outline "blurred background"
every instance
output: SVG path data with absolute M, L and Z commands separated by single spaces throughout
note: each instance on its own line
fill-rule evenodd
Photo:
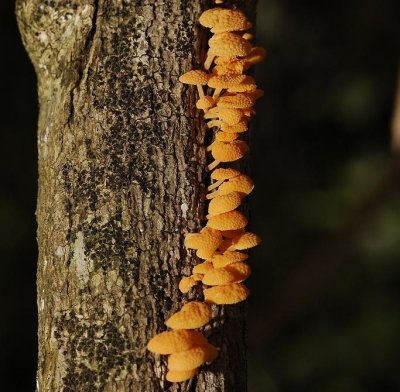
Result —
M 329 392 L 400 391 L 399 351 L 400 312 L 400 176 L 393 163 L 390 150 L 390 126 L 393 110 L 400 56 L 400 2 L 367 0 L 304 1 L 288 0 L 260 0 L 258 10 L 258 44 L 269 49 L 269 57 L 257 69 L 256 76 L 267 95 L 259 102 L 251 136 L 252 148 L 250 158 L 256 188 L 250 199 L 252 230 L 260 234 L 265 242 L 252 252 L 253 277 L 248 281 L 253 294 L 248 302 L 249 392 Z M 2 305 L 1 328 L 1 368 L 13 383 L 13 391 L 32 391 L 34 387 L 36 359 L 36 324 L 35 279 L 36 267 L 35 212 L 37 182 L 36 126 L 37 118 L 36 82 L 33 69 L 22 47 L 13 14 L 13 0 L 0 3 L 1 55 L 1 103 L 0 130 L 1 144 L 0 241 L 2 280 L 0 285 Z

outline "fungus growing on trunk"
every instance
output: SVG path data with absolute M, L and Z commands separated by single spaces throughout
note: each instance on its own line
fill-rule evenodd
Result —
M 198 232 L 186 234 L 184 243 L 186 248 L 195 249 L 197 258 L 205 260 L 193 267 L 191 276 L 183 277 L 179 283 L 179 290 L 183 293 L 188 293 L 194 285 L 203 285 L 203 291 L 199 286 L 196 295 L 204 295 L 204 303 L 196 301 L 188 302 L 164 323 L 174 331 L 158 334 L 149 343 L 149 349 L 156 353 L 169 353 L 167 380 L 173 382 L 185 381 L 196 375 L 199 366 L 216 358 L 219 351 L 201 335 L 184 335 L 191 330 L 205 326 L 211 320 L 211 309 L 208 304 L 224 305 L 235 304 L 248 298 L 249 290 L 241 283 L 251 274 L 251 268 L 245 261 L 249 255 L 238 250 L 248 249 L 259 244 L 261 240 L 256 234 L 244 231 L 248 221 L 244 214 L 237 210 L 243 198 L 252 192 L 254 184 L 250 177 L 231 167 L 214 169 L 221 163 L 233 162 L 243 157 L 249 148 L 246 142 L 238 139 L 242 133 L 247 131 L 250 118 L 255 114 L 254 103 L 264 94 L 257 86 L 253 77 L 243 74 L 246 70 L 263 59 L 266 53 L 264 49 L 251 46 L 252 33 L 242 33 L 252 26 L 241 10 L 217 7 L 206 11 L 200 16 L 200 24 L 211 29 L 214 34 L 209 41 L 209 48 L 204 68 L 208 71 L 215 58 L 215 64 L 210 73 L 199 70 L 188 71 L 178 79 L 183 83 L 197 86 L 200 95 L 195 106 L 204 112 L 208 128 L 217 128 L 214 134 L 215 140 L 206 148 L 215 160 L 207 166 L 212 182 L 206 189 L 210 192 L 205 196 L 209 201 L 206 226 Z M 212 96 L 204 95 L 203 86 L 214 89 Z
M 200 328 L 209 322 L 211 318 L 211 310 L 210 306 L 204 303 L 196 301 L 193 301 L 186 304 L 177 312 L 168 319 L 165 323 L 169 328 L 175 329 L 193 329 Z

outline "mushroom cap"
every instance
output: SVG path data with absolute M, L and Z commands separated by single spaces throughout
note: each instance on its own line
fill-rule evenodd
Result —
M 239 109 L 234 108 L 228 109 L 230 108 L 217 108 L 216 112 L 221 121 L 222 121 L 230 125 L 234 125 L 237 124 L 243 119 L 244 115 L 243 111 Z
M 230 162 L 235 161 L 243 157 L 249 149 L 249 147 L 247 143 L 241 140 L 235 140 L 231 142 L 224 142 L 216 141 L 212 144 L 212 148 L 211 153 L 215 160 L 222 162 Z
M 209 41 L 210 52 L 216 56 L 226 57 L 230 58 L 240 56 L 247 56 L 250 52 L 252 47 L 251 43 L 244 39 L 239 35 L 234 33 L 228 32 L 223 32 L 214 35 Z
M 183 293 L 185 293 L 189 292 L 192 287 L 195 286 L 197 281 L 191 276 L 187 277 L 183 277 L 180 281 L 178 286 L 179 290 Z
M 234 304 L 242 301 L 246 299 L 250 293 L 248 289 L 244 285 L 240 283 L 234 283 L 227 285 L 215 286 L 204 290 L 204 294 L 205 302 L 212 304 Z M 176 355 L 175 353 L 171 355 Z
M 231 230 L 223 231 L 221 232 L 222 236 L 226 238 L 230 238 L 230 239 L 235 237 L 239 235 L 240 234 L 244 233 L 244 229 L 239 229 L 237 230 Z
M 205 72 L 201 70 L 192 70 L 187 72 L 179 77 L 179 81 L 184 84 L 195 85 L 207 85 L 210 75 Z
M 169 354 L 187 350 L 197 346 L 207 344 L 207 340 L 200 332 L 196 331 L 192 331 L 180 329 L 175 330 L 162 332 L 154 336 L 148 343 L 147 347 L 149 351 L 159 354 Z
M 193 301 L 184 305 L 181 310 L 177 312 L 168 319 L 165 323 L 167 326 L 173 329 L 193 329 L 202 327 L 210 321 L 212 314 L 210 306 L 202 302 Z
M 221 131 L 228 133 L 240 133 L 244 132 L 248 130 L 248 120 L 246 119 L 247 120 L 242 120 L 237 123 L 238 124 L 229 125 L 228 123 L 222 122 L 220 127 Z
M 242 74 L 246 65 L 245 61 L 241 59 L 229 59 L 229 61 L 224 64 L 215 65 L 212 70 L 212 74 L 220 76 L 220 75 L 233 74 Z M 219 57 L 216 59 L 225 59 L 227 58 Z
M 241 262 L 242 262 L 248 258 L 248 255 L 244 253 L 240 252 L 230 251 L 225 251 L 224 253 L 216 255 L 213 257 L 212 261 L 214 268 L 222 268 L 230 264 Z
M 198 373 L 198 369 L 196 368 L 197 369 L 185 370 L 187 371 L 168 370 L 168 371 L 166 375 L 166 380 L 170 382 L 180 382 L 185 381 L 193 377 Z
M 222 230 L 231 230 L 243 228 L 247 225 L 248 221 L 247 218 L 240 212 L 235 210 L 213 216 L 209 218 L 207 225 L 215 229 Z
M 221 196 L 217 196 L 210 201 L 208 209 L 208 213 L 212 216 L 234 210 L 239 206 L 242 200 L 242 195 L 238 192 L 233 192 L 226 195 Z
M 225 180 L 233 178 L 241 174 L 241 172 L 235 169 L 231 168 L 216 168 L 211 174 L 211 178 L 218 181 L 221 180 Z
M 261 238 L 257 235 L 255 233 L 249 232 L 243 232 L 245 233 L 241 233 L 231 239 L 231 246 L 235 249 L 242 250 L 251 248 L 256 246 L 260 244 L 261 242 Z
M 247 92 L 247 95 L 251 96 L 252 98 L 256 100 L 263 96 L 264 95 L 264 91 L 261 89 L 255 89 L 255 90 Z
M 198 367 L 202 365 L 203 363 L 213 361 L 218 355 L 218 350 L 211 344 L 207 343 L 207 344 L 192 348 L 188 350 L 171 354 L 168 359 L 168 365 L 167 365 L 170 370 L 177 370 L 181 371 L 190 370 Z
M 236 74 L 226 74 L 224 75 L 217 75 L 211 76 L 208 82 L 208 86 L 215 89 L 218 88 L 227 88 L 240 84 L 241 82 L 246 80 L 246 75 Z
M 233 93 L 247 92 L 251 92 L 257 89 L 257 86 L 255 81 L 253 77 L 249 76 L 246 76 L 246 80 L 245 78 L 241 83 L 235 85 L 228 88 L 228 92 Z
M 208 109 L 214 106 L 215 104 L 215 100 L 210 96 L 205 96 L 204 98 L 200 98 L 196 103 L 196 107 L 199 109 L 204 110 Z
M 211 257 L 222 241 L 222 236 L 220 232 L 209 227 L 205 227 L 198 233 L 190 233 L 190 235 L 187 235 L 185 239 L 185 247 L 192 248 L 197 250 L 196 255 L 203 259 L 207 259 Z
M 241 93 L 237 93 L 239 94 L 231 95 L 225 95 L 219 98 L 219 100 L 217 103 L 217 107 L 220 108 L 229 108 L 244 109 L 251 108 L 255 103 L 255 99 L 254 99 L 247 94 Z
M 253 47 L 248 54 L 245 59 L 247 63 L 247 69 L 248 69 L 250 65 L 256 64 L 262 62 L 265 58 L 267 53 L 265 49 L 261 47 Z
M 222 241 L 222 236 L 220 232 L 209 227 L 205 227 L 198 233 L 188 233 L 185 238 L 185 246 L 188 248 L 199 250 L 199 249 L 203 250 L 207 250 L 212 253 L 217 249 L 219 245 Z
M 215 268 L 214 267 L 212 262 L 210 261 L 205 261 L 193 267 L 192 272 L 195 273 L 200 274 L 204 274 L 211 269 Z
M 222 253 L 229 249 L 231 246 L 231 239 L 225 239 L 220 245 L 218 249 L 218 253 Z
M 213 286 L 220 285 L 224 285 L 232 283 L 236 283 L 244 281 L 250 275 L 251 271 L 250 267 L 248 264 L 241 262 L 237 263 L 233 263 L 221 268 L 211 270 L 204 275 L 202 280 L 203 284 Z
M 239 133 L 232 133 L 234 132 L 229 133 L 220 131 L 215 134 L 215 139 L 218 141 L 229 142 L 235 140 L 239 137 Z
M 250 177 L 241 173 L 240 175 L 233 178 L 228 181 L 221 184 L 218 190 L 218 195 L 225 195 L 235 191 L 241 193 L 245 196 L 251 193 L 254 188 L 254 184 Z
M 246 18 L 245 14 L 241 11 L 237 9 L 230 9 L 220 8 L 216 7 L 216 8 L 209 9 L 203 12 L 199 19 L 200 24 L 205 27 L 210 28 L 212 33 L 216 33 L 232 31 L 238 31 L 250 29 L 252 25 Z

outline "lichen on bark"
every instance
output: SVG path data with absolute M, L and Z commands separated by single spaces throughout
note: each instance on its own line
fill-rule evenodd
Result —
M 23 41 L 37 73 L 40 109 L 38 129 L 39 185 L 37 210 L 39 255 L 38 272 L 39 349 L 37 391 L 246 391 L 245 370 L 243 305 L 219 309 L 210 340 L 221 349 L 220 358 L 193 381 L 172 386 L 164 381 L 165 362 L 146 351 L 145 346 L 150 337 L 164 328 L 164 321 L 178 308 L 182 298 L 177 288 L 180 277 L 191 270 L 194 260 L 183 248 L 183 233 L 200 229 L 204 217 L 205 127 L 195 108 L 195 93 L 178 82 L 179 75 L 198 66 L 203 59 L 207 36 L 197 25 L 198 16 L 207 5 L 206 1 L 172 0 L 138 1 L 119 0 L 17 0 L 16 11 Z

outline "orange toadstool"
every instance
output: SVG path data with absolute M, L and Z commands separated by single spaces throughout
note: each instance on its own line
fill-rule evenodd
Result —
M 223 122 L 224 122 L 230 125 L 234 125 L 237 124 L 244 119 L 244 115 L 243 110 L 234 108 L 224 108 L 214 107 L 203 117 L 206 119 L 215 119 L 211 121 L 206 125 L 210 128 L 216 126 L 221 126 Z
M 245 300 L 248 296 L 250 292 L 243 284 L 239 283 L 234 283 L 234 284 L 215 286 L 204 290 L 205 302 L 212 304 L 216 304 L 220 305 L 227 304 L 234 304 Z M 176 355 L 175 353 L 171 355 Z
M 191 70 L 180 76 L 179 81 L 184 84 L 195 85 L 196 85 L 199 93 L 200 99 L 204 98 L 205 97 L 202 85 L 207 85 L 210 75 L 203 71 L 199 70 Z
M 198 373 L 198 369 L 194 369 L 184 371 L 170 370 L 166 373 L 166 380 L 170 382 L 182 382 L 190 379 L 194 377 Z
M 237 192 L 241 193 L 243 197 L 251 193 L 254 188 L 254 184 L 250 177 L 241 173 L 240 175 L 230 180 L 225 182 L 219 186 L 218 190 L 208 194 L 206 197 L 209 199 L 215 198 L 214 197 L 228 194 L 232 192 Z
M 208 226 L 218 230 L 231 230 L 238 229 L 242 228 L 246 226 L 248 222 L 246 217 L 240 212 L 235 210 L 213 216 L 208 220 L 207 225 Z
M 187 277 L 183 277 L 180 281 L 178 286 L 179 290 L 183 293 L 188 293 L 192 287 L 196 285 L 197 281 L 191 276 Z
M 193 301 L 186 304 L 177 312 L 170 317 L 165 323 L 169 327 L 173 329 L 191 329 L 200 328 L 209 322 L 211 318 L 212 314 L 210 306 L 204 303 L 196 301 Z
M 212 145 L 211 154 L 215 160 L 208 166 L 208 170 L 212 170 L 221 162 L 230 162 L 235 161 L 243 157 L 249 149 L 248 144 L 244 141 L 239 140 L 235 140 L 231 142 L 225 142 L 215 141 Z
M 211 286 L 224 285 L 232 283 L 238 283 L 244 281 L 250 275 L 251 271 L 250 266 L 245 263 L 240 262 L 238 263 L 233 263 L 221 268 L 211 270 L 204 275 L 202 280 L 203 284 Z
M 207 70 L 209 69 L 215 56 L 226 57 L 230 58 L 237 57 L 242 57 L 247 56 L 250 52 L 252 47 L 250 43 L 239 35 L 231 32 L 223 32 L 214 35 L 209 41 L 209 49 L 207 57 L 203 67 Z
M 218 355 L 218 350 L 211 344 L 207 343 L 207 344 L 184 351 L 174 353 L 169 356 L 167 365 L 169 369 L 174 370 L 183 371 L 190 370 L 196 368 L 200 366 L 204 363 L 213 361 Z
M 253 26 L 247 19 L 244 13 L 237 9 L 230 9 L 220 8 L 216 7 L 203 12 L 199 19 L 200 24 L 205 27 L 210 28 L 212 33 L 217 33 L 235 31 L 240 31 L 249 29 Z
M 193 273 L 204 274 L 211 269 L 213 269 L 213 263 L 210 261 L 205 261 L 202 263 L 195 265 L 192 270 Z
M 238 250 L 243 250 L 251 248 L 256 246 L 260 244 L 261 242 L 261 238 L 257 235 L 255 233 L 249 232 L 245 232 L 237 235 L 238 236 L 233 237 L 231 241 L 231 245 L 228 249 L 229 251 Z
M 265 49 L 261 47 L 252 47 L 248 55 L 244 58 L 246 62 L 245 69 L 245 70 L 249 69 L 252 65 L 262 62 L 265 58 L 267 53 Z
M 200 332 L 196 331 L 191 331 L 187 330 L 177 329 L 177 330 L 161 332 L 155 336 L 149 341 L 147 346 L 148 350 L 154 353 L 161 354 L 169 354 L 178 352 L 188 350 L 194 347 L 204 345 L 208 343 L 206 338 Z
M 210 201 L 208 209 L 209 214 L 206 218 L 210 218 L 211 216 L 231 211 L 236 209 L 241 203 L 242 199 L 242 195 L 238 192 L 233 192 L 226 195 L 216 197 Z
M 248 255 L 244 253 L 235 251 L 225 251 L 224 253 L 220 254 L 216 254 L 212 259 L 212 261 L 214 268 L 222 268 L 230 264 L 235 263 L 241 262 L 245 261 L 248 257 Z
M 215 169 L 211 174 L 211 179 L 216 180 L 214 183 L 209 186 L 208 186 L 207 190 L 210 191 L 214 189 L 224 182 L 224 181 L 235 177 L 241 174 L 238 170 L 231 168 L 218 168 L 220 169 Z
M 248 94 L 242 93 L 237 93 L 239 94 L 229 95 L 225 95 L 221 97 L 217 103 L 217 107 L 219 108 L 232 109 L 246 109 L 250 108 L 255 104 L 255 100 L 250 96 Z

